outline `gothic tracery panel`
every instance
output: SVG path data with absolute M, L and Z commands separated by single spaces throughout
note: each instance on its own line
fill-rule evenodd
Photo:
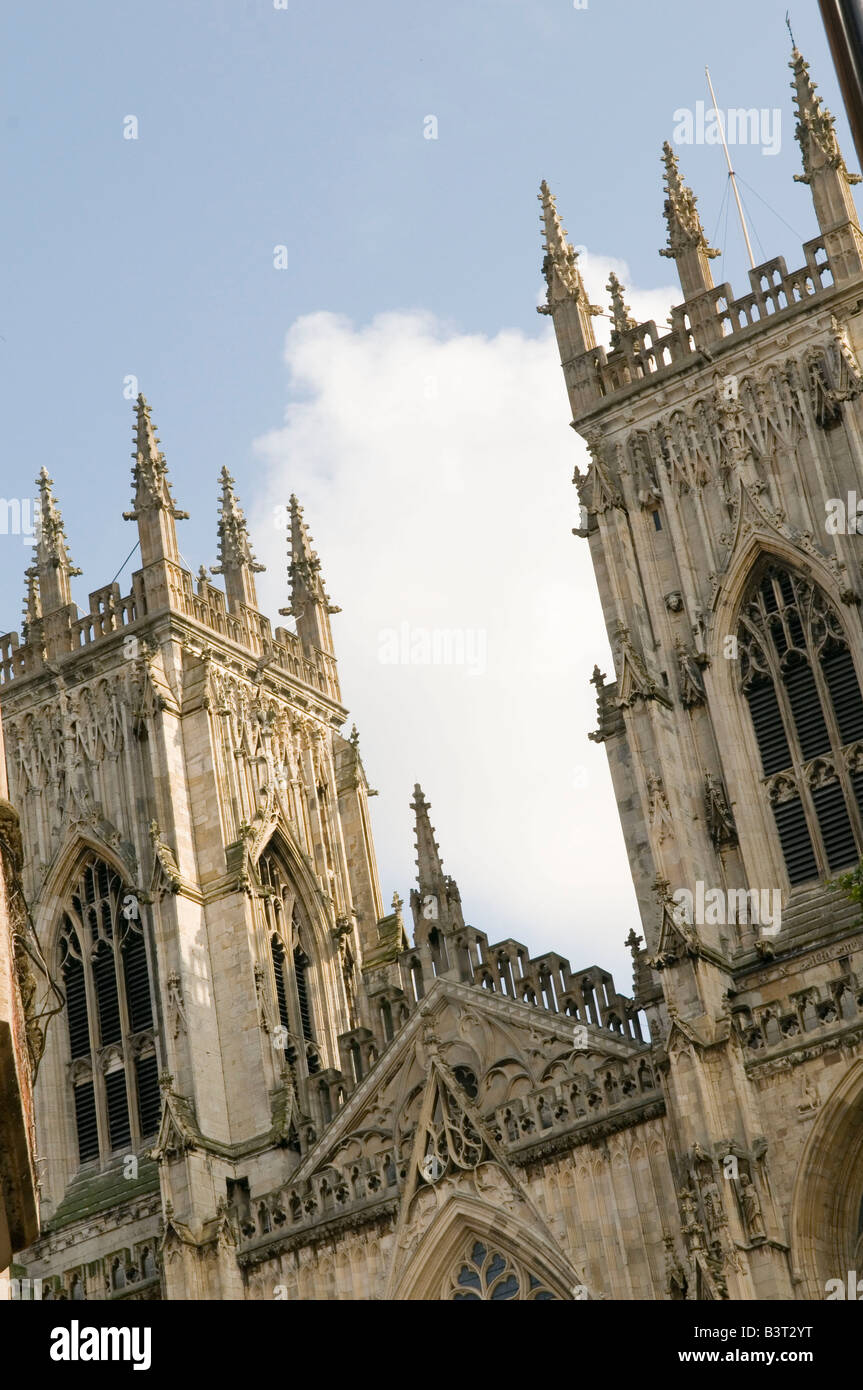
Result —
M 136 1147 L 158 1129 L 160 1103 L 150 976 L 138 900 L 123 883 L 118 873 L 93 854 L 84 863 L 66 899 L 59 935 L 60 966 L 66 1000 L 67 1032 L 79 1162 L 107 1161 L 114 1152 Z
M 557 1297 L 539 1277 L 519 1261 L 488 1246 L 478 1239 L 469 1239 L 463 1253 L 455 1263 L 450 1273 L 444 1298 L 451 1301 L 559 1301 Z
M 771 806 L 791 885 L 836 872 L 858 859 L 863 851 L 863 772 L 858 770 L 854 743 L 863 737 L 863 702 L 853 658 L 838 614 L 819 587 L 803 576 L 774 562 L 758 571 L 742 609 L 738 631 L 741 688 L 747 700 L 761 760 L 762 782 Z

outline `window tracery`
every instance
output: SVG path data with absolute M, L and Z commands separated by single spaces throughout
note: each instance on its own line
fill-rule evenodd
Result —
M 60 965 L 66 999 L 67 1031 L 79 1162 L 107 1161 L 114 1152 L 137 1146 L 156 1133 L 161 1113 L 150 976 L 139 903 L 116 872 L 94 854 L 85 861 L 65 904 L 59 937 Z
M 306 948 L 308 935 L 302 919 L 296 894 L 275 855 L 266 852 L 259 862 L 258 870 L 263 892 L 263 901 L 272 962 L 276 1010 L 285 1038 L 284 1053 L 289 1066 L 293 1067 L 302 1058 L 307 1075 L 315 1075 L 322 1069 L 314 1006 L 313 961 Z
M 471 1239 L 451 1271 L 445 1296 L 448 1301 L 559 1301 L 546 1284 L 525 1266 L 511 1257 L 491 1248 L 478 1239 Z
M 738 630 L 741 688 L 747 700 L 761 758 L 763 782 L 771 805 L 791 885 L 836 872 L 859 859 L 863 850 L 863 703 L 854 663 L 839 616 L 817 585 L 786 567 L 773 563 L 758 573 L 742 610 Z

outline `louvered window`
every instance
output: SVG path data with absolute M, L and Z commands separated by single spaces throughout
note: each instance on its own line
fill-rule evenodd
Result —
M 275 855 L 269 852 L 260 858 L 258 869 L 264 891 L 263 902 L 269 932 L 273 973 L 275 1011 L 288 1039 L 285 1049 L 286 1058 L 293 1065 L 300 1056 L 304 1058 L 306 1071 L 311 1075 L 321 1071 L 313 1005 L 313 984 L 314 966 L 302 943 L 309 937 L 297 899 L 288 877 Z
M 310 1004 L 306 976 L 307 967 L 309 962 L 301 948 L 297 947 L 294 953 L 295 976 L 302 1031 L 303 1037 L 308 1041 L 313 1041 L 314 1037 Z
M 789 880 L 793 885 L 835 873 L 863 856 L 863 703 L 855 665 L 839 616 L 819 588 L 792 570 L 773 564 L 759 570 L 742 610 L 738 633 L 742 689 L 747 700 L 760 756 L 763 781 L 772 809 Z
M 161 1110 L 157 1059 L 154 1053 L 136 1059 L 135 1068 L 137 1085 L 140 1134 L 145 1138 L 154 1135 L 158 1129 Z
M 139 1146 L 143 1139 L 154 1134 L 158 1126 L 160 1104 L 149 970 L 140 907 L 116 871 L 94 856 L 84 864 L 68 897 L 60 929 L 60 955 L 66 1002 L 71 1079 L 79 1160 L 82 1164 Z
M 99 1156 L 99 1140 L 93 1082 L 82 1082 L 74 1088 L 75 1116 L 80 1163 L 84 1163 Z

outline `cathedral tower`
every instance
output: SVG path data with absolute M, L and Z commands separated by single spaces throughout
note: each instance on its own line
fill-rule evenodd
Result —
M 272 1186 L 325 1124 L 322 1084 L 340 1075 L 356 1031 L 371 1037 L 358 985 L 363 942 L 376 946 L 383 912 L 369 822 L 368 789 L 357 745 L 339 733 L 345 720 L 320 568 L 294 498 L 290 510 L 291 611 L 299 614 L 297 634 L 271 624 L 256 608 L 254 555 L 232 477 L 222 470 L 218 534 L 223 593 L 202 568 L 196 581 L 181 561 L 175 524 L 187 515 L 176 506 L 149 406 L 140 396 L 135 411 L 132 520 L 138 529 L 140 564 L 125 596 L 116 582 L 90 594 L 89 612 L 80 617 L 70 593 L 71 561 L 51 478 L 40 474 L 41 522 L 28 582 L 24 645 L 6 637 L 2 692 L 12 793 L 21 806 L 26 896 L 67 1008 L 50 1029 L 38 1089 L 43 1237 L 28 1268 L 57 1291 L 88 1298 L 127 1287 L 158 1289 L 161 1263 L 168 1297 L 237 1297 L 239 1271 L 226 1234 L 226 1212 L 242 1213 L 249 1192 Z M 58 1256 L 72 1233 L 76 1244 L 75 1269 Z
M 823 1297 L 824 1282 L 855 1266 L 863 1188 L 863 1130 L 846 1120 L 831 1135 L 827 1113 L 863 1110 L 863 940 L 853 906 L 829 882 L 863 857 L 863 582 L 856 502 L 863 480 L 863 238 L 831 115 L 822 106 L 797 48 L 791 61 L 803 182 L 811 193 L 819 229 L 793 271 L 780 256 L 752 270 L 745 295 L 712 281 L 712 250 L 672 147 L 664 145 L 666 245 L 659 254 L 676 261 L 682 295 L 665 330 L 631 321 L 616 279 L 611 287 L 614 331 L 609 352 L 593 343 L 577 261 L 564 238 L 549 189 L 540 189 L 548 294 L 575 428 L 589 445 L 590 467 L 575 476 L 583 517 L 577 533 L 589 542 L 615 666 L 612 680 L 595 670 L 600 727 L 589 737 L 605 744 L 647 941 L 636 970 L 641 1000 L 661 1003 L 659 1033 L 683 1236 L 707 1289 L 726 1287 L 732 1297 Z

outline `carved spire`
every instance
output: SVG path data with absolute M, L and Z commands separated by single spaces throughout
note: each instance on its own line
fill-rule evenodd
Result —
M 253 574 L 265 571 L 265 567 L 256 561 L 251 548 L 245 516 L 234 491 L 234 481 L 227 468 L 223 467 L 220 475 L 222 494 L 219 510 L 218 536 L 219 540 L 219 563 L 212 568 L 212 573 L 224 575 L 229 608 L 233 611 L 240 605 L 258 608 Z
M 50 614 L 71 604 L 70 578 L 81 574 L 81 570 L 72 563 L 67 550 L 64 524 L 52 490 L 53 481 L 43 466 L 36 481 L 39 488 L 39 513 L 36 524 L 36 541 L 34 547 L 34 576 L 41 602 L 40 616 Z
M 434 830 L 429 819 L 430 804 L 426 800 L 420 785 L 416 783 L 411 807 L 414 811 L 419 891 L 412 889 L 410 898 L 415 926 L 415 937 L 418 942 L 427 939 L 429 932 L 435 927 L 444 932 L 464 927 L 460 896 L 454 879 L 444 873 Z
M 544 231 L 543 247 L 546 253 L 543 263 L 543 271 L 547 286 L 547 305 L 539 307 L 538 313 L 552 314 L 563 361 L 591 350 L 596 346 L 591 319 L 602 310 L 590 303 L 583 282 L 575 250 L 567 241 L 567 233 L 561 223 L 554 199 L 547 182 L 543 179 L 538 197 L 541 204 L 541 220 Z
M 804 173 L 795 175 L 795 181 L 808 183 L 825 167 L 838 171 L 852 184 L 860 183 L 860 175 L 849 174 L 837 141 L 834 118 L 828 109 L 822 106 L 821 98 L 816 95 L 817 85 L 809 77 L 809 66 L 795 44 L 789 66 L 793 73 L 792 89 L 796 108 L 797 122 L 795 132 L 802 154 Z
M 23 643 L 34 646 L 41 646 L 43 642 L 43 618 L 38 568 L 35 562 L 25 572 L 27 586 L 23 616 L 22 631 Z
M 310 655 L 315 649 L 334 656 L 329 616 L 342 610 L 330 603 L 323 584 L 319 559 L 311 544 L 311 539 L 304 521 L 302 509 L 295 495 L 290 496 L 290 559 L 288 573 L 291 589 L 291 606 L 280 610 L 281 614 L 294 617 L 303 649 Z
M 143 395 L 139 394 L 136 403 L 135 449 L 132 456 L 135 461 L 132 473 L 134 488 L 134 510 L 123 513 L 124 519 L 137 521 L 140 539 L 142 568 L 160 560 L 169 560 L 178 564 L 179 558 L 174 521 L 188 518 L 188 513 L 177 508 L 174 503 L 167 475 L 167 465 L 151 420 L 150 408 Z
M 834 119 L 816 94 L 816 85 L 810 78 L 808 65 L 795 44 L 790 65 L 793 75 L 792 87 L 797 113 L 796 137 L 802 152 L 803 173 L 795 176 L 795 180 L 809 185 L 819 226 L 825 238 L 825 246 L 835 284 L 859 276 L 863 268 L 863 242 L 850 186 L 860 182 L 860 175 L 849 173 L 837 141 Z
M 664 177 L 666 194 L 664 213 L 668 229 L 668 245 L 658 254 L 676 260 L 684 298 L 688 300 L 714 287 L 708 261 L 721 253 L 709 246 L 697 210 L 697 198 L 684 183 L 679 170 L 676 155 L 667 140 L 663 146 Z
M 611 297 L 611 315 L 613 325 L 610 340 L 611 351 L 616 351 L 621 345 L 622 335 L 628 333 L 637 326 L 628 306 L 624 302 L 623 296 L 624 290 L 618 278 L 614 272 L 610 272 L 608 283 L 606 287 Z

